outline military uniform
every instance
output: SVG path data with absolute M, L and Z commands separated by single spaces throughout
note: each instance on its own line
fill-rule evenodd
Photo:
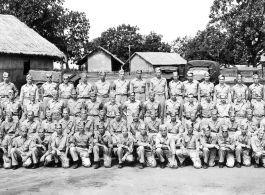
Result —
M 71 97 L 72 90 L 74 90 L 74 88 L 73 84 L 69 83 L 65 84 L 66 83 L 61 83 L 59 86 L 59 95 L 60 99 L 64 101 L 65 106 L 67 106 Z M 77 87 L 78 90 L 81 91 L 80 86 L 78 87 L 80 88 Z
M 200 99 L 200 102 L 203 103 L 204 101 L 208 101 L 206 99 L 207 94 L 213 94 L 214 90 L 214 84 L 210 82 L 203 81 L 202 83 L 199 83 Z M 211 99 L 212 101 L 212 98 Z
M 183 94 L 184 86 L 182 82 L 181 81 L 177 81 L 177 82 L 173 80 L 169 82 L 169 90 L 170 94 L 176 94 L 176 98 L 177 100 L 181 105 L 183 102 Z
M 251 142 L 252 152 L 253 150 L 252 156 L 254 159 L 256 164 L 258 165 L 260 161 L 261 160 L 264 168 L 265 166 L 265 154 L 263 154 L 265 151 L 265 140 L 263 139 L 259 139 L 258 136 L 254 136 L 251 138 Z
M 8 156 L 9 151 L 10 153 L 11 142 L 11 138 L 7 135 L 6 135 L 1 138 L 0 139 L 0 164 L 3 165 L 4 168 L 7 169 L 11 168 L 11 160 Z
M 237 102 L 233 105 L 233 109 L 235 113 L 236 120 L 240 125 L 241 123 L 241 122 L 246 116 L 247 108 L 248 110 L 249 106 L 247 103 L 241 102 Z
M 124 80 L 118 79 L 113 82 L 113 84 L 115 89 L 116 95 L 116 102 L 122 105 L 123 105 L 126 100 L 127 102 L 128 96 L 128 94 L 130 86 L 130 82 L 128 80 Z
M 117 137 L 117 148 L 114 148 L 114 154 L 119 157 L 118 158 L 119 164 L 120 164 L 124 161 L 121 159 L 123 159 L 128 162 L 133 162 L 134 160 L 133 154 L 132 154 L 134 143 L 134 142 L 133 138 L 129 136 L 127 137 L 125 137 L 121 134 L 120 133 Z M 123 146 L 125 146 L 129 147 L 130 151 L 126 148 Z
M 184 129 L 180 120 L 176 120 L 175 122 L 171 121 L 168 121 L 166 124 L 167 130 L 168 128 L 168 133 L 171 134 L 176 135 L 184 132 Z
M 129 123 L 129 133 L 130 131 L 132 138 L 133 136 L 134 142 L 136 142 L 136 138 L 140 133 L 140 125 L 145 123 L 143 121 L 139 119 L 138 121 L 134 121 L 134 119 L 131 123 L 130 125 Z
M 229 120 L 230 114 L 229 114 L 232 109 L 232 106 L 230 104 L 224 103 L 226 104 L 220 103 L 219 102 L 216 106 L 217 111 L 218 113 L 219 121 L 223 124 L 227 124 Z
M 155 77 L 150 80 L 150 90 L 154 92 L 155 94 L 155 100 L 159 102 L 161 106 L 161 118 L 164 118 L 165 110 L 165 100 L 166 102 L 168 92 L 167 83 L 166 79 L 164 78 L 159 79 Z
M 154 111 L 157 118 L 158 116 L 159 118 L 160 112 L 159 114 L 160 108 L 159 110 L 160 106 L 160 103 L 158 101 L 154 100 L 153 102 L 149 100 L 148 100 L 144 102 L 143 105 L 145 112 L 145 117 L 144 115 L 145 122 L 147 122 L 152 119 L 150 119 L 151 115 L 151 112 Z
M 17 88 L 14 84 L 10 82 L 6 83 L 5 82 L 1 82 L 0 85 L 0 91 L 1 103 L 3 103 L 7 101 L 8 101 L 8 94 L 11 89 L 14 93 L 15 99 L 18 96 L 19 92 Z
M 184 89 L 184 93 L 185 98 L 184 100 L 186 104 L 187 100 L 189 94 L 193 94 L 193 96 L 196 103 L 198 96 L 198 88 L 199 82 L 195 80 L 191 81 L 193 82 L 188 81 L 184 81 L 183 83 Z
M 80 123 L 82 123 L 86 126 L 84 126 L 86 132 L 90 132 L 90 133 L 94 134 L 94 120 L 90 118 L 88 118 L 85 120 L 84 120 L 81 118 L 80 118 L 76 120 L 75 124 L 77 124 L 74 126 L 78 127 Z
M 30 93 L 35 93 L 36 100 L 38 103 L 39 99 L 39 94 L 37 85 L 33 84 L 26 84 L 21 87 L 20 96 L 19 103 L 20 101 L 22 105 L 24 105 L 30 101 Z
M 253 111 L 253 119 L 254 117 L 257 121 L 259 126 L 261 120 L 262 120 L 263 117 L 264 119 L 265 111 L 265 102 L 263 100 L 259 101 L 254 100 L 254 101 L 251 102 L 251 106 Z
M 219 163 L 223 163 L 225 159 L 225 157 L 227 158 L 226 165 L 229 167 L 233 167 L 235 162 L 235 141 L 233 137 L 234 136 L 229 135 L 229 133 L 227 137 L 225 137 L 221 134 L 219 134 L 218 137 L 218 143 L 220 148 L 219 149 Z M 230 146 L 233 148 L 229 148 L 225 146 Z
M 179 119 L 181 119 L 181 101 L 180 103 L 178 99 L 175 101 L 171 100 L 173 99 L 167 99 L 165 105 L 166 105 L 166 109 L 167 121 L 170 121 L 171 120 L 171 116 L 169 116 L 173 113 L 176 113 Z
M 13 138 L 19 135 L 19 131 L 20 129 L 19 124 L 16 120 L 15 122 L 12 118 L 12 121 L 5 120 L 1 125 L 2 130 L 8 135 L 12 138 Z
M 62 128 L 63 134 L 70 135 L 74 134 L 75 130 L 76 124 L 75 118 L 71 116 L 70 115 L 68 119 L 63 118 L 60 120 L 59 120 L 58 124 L 61 124 L 62 126 Z
M 50 100 L 47 105 L 47 109 L 50 110 L 51 114 L 52 112 L 52 116 L 53 120 L 59 121 L 62 117 L 62 113 L 63 109 L 65 106 L 63 102 L 64 101 L 58 100 Z
M 257 132 L 258 126 L 258 121 L 256 119 L 252 118 L 252 120 L 249 120 L 246 118 L 241 121 L 241 126 L 247 126 L 248 135 L 249 134 L 254 134 L 255 132 L 256 130 Z
M 231 90 L 232 90 L 233 94 L 233 99 L 234 103 L 236 102 L 239 96 L 241 96 L 241 98 L 242 98 L 244 102 L 246 102 L 248 98 L 248 87 L 246 85 L 242 84 L 237 84 L 233 86 Z
M 85 167 L 89 167 L 91 164 L 90 157 L 89 159 L 89 154 L 92 153 L 93 145 L 93 137 L 91 133 L 84 132 L 84 134 L 80 133 L 81 132 L 76 132 L 72 137 L 71 141 L 71 145 L 75 145 L 71 147 L 70 148 L 70 153 L 73 159 L 73 161 L 78 161 L 78 157 L 79 155 L 82 161 L 82 165 Z
M 140 101 L 139 100 L 135 100 L 133 103 L 131 100 L 129 100 L 125 102 L 123 106 L 123 109 L 127 108 L 126 109 L 126 114 L 125 112 L 128 128 L 129 126 L 133 120 L 133 116 L 132 118 L 133 113 L 137 113 L 139 114 L 142 108 L 142 105 Z
M 45 136 L 42 139 L 39 135 L 35 135 L 37 136 L 33 137 L 30 145 L 30 148 L 32 160 L 34 164 L 37 164 L 42 156 L 47 152 L 50 142 L 51 137 Z M 43 146 L 41 147 L 37 147 L 36 144 Z
M 33 121 L 35 120 L 30 121 L 29 119 L 25 119 L 27 120 L 23 121 L 21 126 L 26 126 L 28 130 L 28 137 L 31 138 L 36 134 L 40 126 L 40 125 L 39 121 Z
M 46 119 L 42 121 L 41 124 L 41 128 L 43 128 L 45 132 L 45 136 L 50 137 L 52 137 L 52 135 L 55 131 L 55 128 L 56 122 L 52 121 L 54 120 L 48 121 L 50 120 Z
M 42 85 L 43 93 L 43 109 L 46 110 L 47 104 L 51 99 L 52 101 L 52 91 L 57 89 L 57 84 L 53 82 L 49 83 L 51 82 L 46 82 Z
M 117 102 L 113 103 L 110 101 L 108 102 L 104 105 L 104 109 L 108 120 L 109 122 L 113 119 L 115 118 L 115 113 L 120 112 L 121 112 L 121 104 Z
M 115 119 L 111 120 L 110 123 L 110 132 L 112 136 L 112 140 L 115 145 L 117 142 L 117 136 L 123 132 L 121 131 L 125 128 L 127 128 L 127 126 L 126 122 L 122 117 L 120 121 L 117 121 L 116 117 Z
M 148 91 L 147 88 L 147 84 L 145 79 L 138 79 L 137 78 L 133 79 L 130 83 L 130 92 L 134 92 L 135 94 L 135 99 L 141 101 L 142 103 L 146 100 L 147 92 Z
M 263 97 L 264 91 L 264 87 L 263 85 L 259 83 L 257 84 L 254 83 L 249 86 L 249 91 L 251 95 L 251 100 L 252 100 L 256 99 L 256 95 L 261 95 L 259 96 Z
M 230 93 L 230 86 L 226 84 L 220 85 L 222 84 L 217 84 L 219 85 L 216 85 L 214 89 L 215 93 L 214 95 L 216 99 L 216 104 L 219 104 L 220 103 L 220 99 L 223 94 L 226 98 L 227 100 Z
M 202 122 L 203 125 L 208 124 L 211 118 L 211 115 L 212 111 L 215 107 L 214 101 L 213 103 L 212 101 L 208 102 L 207 100 L 203 100 L 205 101 L 201 101 L 200 108 L 201 112 Z
M 3 109 L 5 116 L 7 112 L 12 112 L 13 117 L 14 121 L 18 122 L 19 120 L 19 112 L 21 109 L 21 105 L 18 101 L 12 100 L 14 101 L 9 100 L 8 101 L 4 103 L 3 108 Z
M 70 117 L 71 116 L 79 118 L 81 114 L 81 110 L 83 106 L 83 101 L 81 100 L 77 100 L 71 99 L 69 100 L 68 101 L 68 107 L 70 111 L 69 115 L 70 113 Z
M 34 102 L 30 101 L 26 103 L 23 106 L 23 120 L 24 118 L 23 122 L 27 117 L 27 113 L 32 111 L 34 114 L 34 120 L 36 120 L 41 121 L 43 118 L 43 110 L 41 104 L 38 102 Z
M 93 88 L 92 84 L 88 83 L 82 83 L 84 82 L 80 83 L 79 83 L 76 88 L 78 96 L 78 99 L 80 99 L 84 102 L 85 100 L 90 98 L 90 93 L 92 92 Z
M 94 121 L 94 132 L 97 132 L 98 130 L 99 125 L 102 124 L 103 124 L 104 128 L 108 131 L 109 131 L 110 125 L 110 121 L 105 119 L 103 120 L 98 119 Z
M 95 86 L 97 93 L 97 101 L 102 103 L 103 104 L 104 104 L 109 101 L 110 86 L 110 82 L 104 81 L 106 82 L 102 82 L 101 79 L 99 82 L 98 80 L 95 84 Z
M 89 99 L 90 100 L 86 100 L 84 103 L 84 106 L 87 112 L 89 118 L 96 120 L 98 120 L 99 113 L 100 109 L 102 106 L 102 104 L 101 103 L 97 101 L 93 102 L 93 101 Z
M 199 104 L 195 102 L 192 104 L 188 102 L 186 102 L 185 104 L 184 102 L 183 109 L 183 114 L 182 112 L 183 117 L 187 120 L 189 120 L 192 114 L 194 114 L 196 117 L 199 111 Z
M 241 163 L 241 155 L 242 157 L 244 166 L 250 166 L 251 164 L 250 150 L 251 144 L 251 135 L 246 134 L 246 135 L 239 134 L 235 139 L 236 142 L 235 143 L 236 149 L 235 147 L 236 161 L 239 163 Z M 249 148 L 244 147 L 244 145 L 248 146 Z
M 213 145 L 217 145 L 217 135 L 214 133 L 210 133 L 209 137 L 204 134 L 201 134 L 200 137 L 200 143 L 202 148 L 203 154 L 204 163 L 208 164 L 211 168 L 212 167 L 215 165 L 215 160 L 217 152 L 217 148 L 216 147 L 212 147 Z
M 99 156 L 101 151 L 103 152 L 104 166 L 108 168 L 111 167 L 111 158 L 113 146 L 112 143 L 112 139 L 110 133 L 107 131 L 105 131 L 105 132 L 103 135 L 98 132 L 95 133 L 94 140 L 93 152 L 94 156 L 94 162 L 98 162 L 100 161 L 100 157 Z M 96 144 L 100 144 L 104 145 L 103 147 Z

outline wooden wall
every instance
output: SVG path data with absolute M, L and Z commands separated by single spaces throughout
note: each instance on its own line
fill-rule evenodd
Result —
M 108 55 L 104 52 L 100 50 L 93 52 L 87 59 L 87 67 L 89 72 L 104 71 L 108 71 L 108 72 L 112 71 L 111 56 Z
M 0 54 L 0 80 L 2 83 L 3 72 L 8 72 L 10 75 L 10 81 L 14 83 L 19 89 L 20 91 L 21 86 L 26 83 L 26 75 L 23 74 L 24 70 L 24 62 L 30 61 L 30 69 L 35 70 L 53 70 L 53 59 L 48 57 L 29 56 L 19 55 L 6 55 Z
M 154 69 L 152 65 L 149 64 L 151 63 L 146 62 L 144 59 L 137 55 L 135 55 L 131 60 L 131 65 L 130 72 L 134 72 L 138 69 L 140 69 L 144 72 L 154 72 Z

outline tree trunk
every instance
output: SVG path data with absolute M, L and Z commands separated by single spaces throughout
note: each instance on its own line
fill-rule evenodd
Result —
M 252 67 L 257 67 L 257 54 L 258 53 L 254 52 L 253 51 L 251 59 L 251 64 L 254 66 Z

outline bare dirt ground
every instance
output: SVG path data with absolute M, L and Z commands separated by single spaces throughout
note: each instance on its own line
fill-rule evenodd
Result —
M 89 195 L 94 194 L 107 195 L 132 194 L 154 195 L 167 194 L 181 195 L 184 194 L 196 195 L 205 194 L 211 194 L 216 195 L 221 194 L 225 195 L 246 194 L 248 195 L 265 194 L 265 169 L 261 168 L 255 169 L 252 165 L 251 167 L 233 168 L 231 169 L 227 168 L 219 169 L 217 166 L 206 170 L 202 169 L 198 170 L 190 166 L 173 170 L 168 168 L 162 169 L 158 168 L 147 168 L 140 170 L 137 165 L 131 165 L 119 170 L 115 164 L 112 168 L 108 169 L 102 167 L 95 171 L 93 167 L 89 168 L 81 167 L 75 170 L 71 168 L 67 169 L 59 168 L 40 168 L 35 170 L 20 168 L 17 170 L 7 170 L 1 169 L 0 172 L 1 177 L 0 182 L 0 195 L 28 195 L 32 194 L 45 195 Z

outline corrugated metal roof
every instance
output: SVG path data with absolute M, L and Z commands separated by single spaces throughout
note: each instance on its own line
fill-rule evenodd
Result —
M 185 64 L 188 62 L 178 54 L 176 53 L 156 52 L 137 52 L 131 57 L 132 59 L 134 55 L 138 55 L 148 62 L 153 65 L 174 65 Z
M 25 24 L 12 15 L 4 15 L 0 14 L 0 53 L 10 54 L 14 54 L 35 55 L 42 56 L 57 57 L 62 58 L 65 56 L 64 53 L 59 50 L 55 45 L 51 43 Z

